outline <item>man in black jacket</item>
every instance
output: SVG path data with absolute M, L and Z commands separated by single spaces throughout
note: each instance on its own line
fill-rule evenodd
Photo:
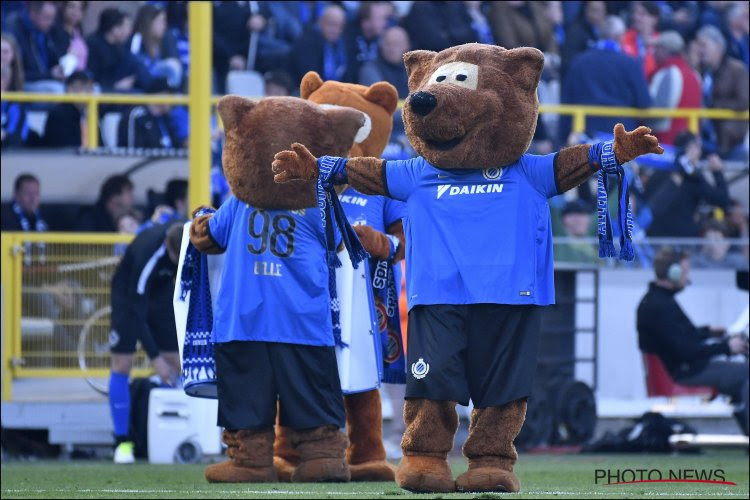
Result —
M 134 462 L 133 445 L 129 432 L 130 397 L 128 383 L 137 341 L 141 343 L 163 383 L 172 386 L 180 372 L 180 363 L 172 302 L 184 222 L 177 222 L 170 225 L 158 225 L 143 231 L 129 245 L 113 276 L 111 298 L 112 305 L 110 347 L 112 353 L 109 389 L 109 399 L 116 443 L 114 463 L 130 463 Z
M 20 56 L 23 63 L 26 82 L 25 90 L 40 92 L 51 92 L 62 93 L 63 89 L 64 72 L 58 61 L 63 54 L 58 53 L 49 33 L 55 20 L 57 9 L 55 2 L 49 1 L 30 1 L 28 7 L 28 11 L 17 18 L 13 31 L 21 53 Z
M 82 146 L 82 119 L 85 119 L 86 103 L 59 103 L 52 108 L 45 123 L 44 133 L 42 139 L 43 145 L 51 147 Z M 66 94 L 90 94 L 93 90 L 93 80 L 90 74 L 84 71 L 76 71 L 69 76 L 66 81 Z
M 675 299 L 675 294 L 683 290 L 689 282 L 689 255 L 668 248 L 661 251 L 654 260 L 655 281 L 650 283 L 648 291 L 640 303 L 637 313 L 637 324 L 639 339 L 639 346 L 642 351 L 657 354 L 673 378 L 679 383 L 685 385 L 708 385 L 716 388 L 720 393 L 730 395 L 735 405 L 735 416 L 744 433 L 748 434 L 748 363 L 712 359 L 716 355 L 747 354 L 748 347 L 747 340 L 741 336 L 733 336 L 726 338 L 711 338 L 722 335 L 725 331 L 702 327 L 695 327 Z

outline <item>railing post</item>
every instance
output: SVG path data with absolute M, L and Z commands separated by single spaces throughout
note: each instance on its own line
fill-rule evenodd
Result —
M 581 133 L 585 132 L 585 111 L 581 110 L 576 110 L 573 116 L 573 122 L 572 129 L 573 127 L 573 132 L 577 133 Z
M 2 365 L 1 369 L 2 387 L 2 401 L 10 401 L 12 396 L 13 367 L 11 363 L 14 356 L 14 350 L 15 338 L 18 334 L 14 325 L 18 320 L 15 315 L 15 304 L 21 291 L 15 287 L 14 278 L 14 260 L 12 254 L 13 239 L 11 234 L 1 234 L 0 239 L 0 259 L 2 303 Z
M 211 102 L 212 46 L 212 2 L 204 1 L 194 1 L 188 3 L 190 54 L 191 61 L 189 85 L 189 128 L 190 132 L 189 147 L 189 194 L 188 199 L 190 210 L 202 204 L 210 204 L 211 132 Z
M 700 133 L 699 116 L 697 112 L 694 111 L 690 113 L 688 123 L 688 127 L 691 132 L 696 135 Z
M 99 144 L 99 136 L 98 131 L 99 123 L 98 100 L 95 98 L 91 98 L 87 103 L 87 141 L 86 148 L 92 150 L 97 148 Z

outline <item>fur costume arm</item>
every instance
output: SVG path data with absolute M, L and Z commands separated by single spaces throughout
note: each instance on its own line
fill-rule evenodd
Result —
M 272 167 L 274 174 L 274 182 L 283 183 L 293 180 L 313 180 L 317 178 L 318 172 L 317 160 L 303 144 L 293 143 L 291 151 L 281 151 L 275 155 Z M 349 184 L 363 194 L 388 195 L 384 179 L 384 160 L 371 157 L 348 158 L 346 169 Z
M 199 252 L 209 254 L 220 254 L 225 251 L 215 241 L 211 235 L 209 229 L 209 221 L 213 214 L 206 214 L 193 219 L 190 228 L 190 240 Z M 209 208 L 205 206 L 201 206 L 193 211 L 193 215 L 202 208 Z
M 590 145 L 577 145 L 563 149 L 558 153 L 555 163 L 555 179 L 560 193 L 563 193 L 581 184 L 600 168 L 592 169 L 588 161 L 588 154 Z M 618 123 L 614 129 L 614 151 L 618 162 L 622 164 L 648 153 L 662 154 L 663 150 L 659 145 L 657 138 L 651 134 L 651 129 L 641 126 L 631 132 L 626 132 L 623 125 Z

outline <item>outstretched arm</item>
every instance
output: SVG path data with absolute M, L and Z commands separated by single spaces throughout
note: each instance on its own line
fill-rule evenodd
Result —
M 318 176 L 319 172 L 317 160 L 303 144 L 293 143 L 292 150 L 282 151 L 276 154 L 271 168 L 275 174 L 274 179 L 276 183 L 284 183 L 293 180 L 315 180 Z M 364 194 L 373 195 L 388 195 L 384 176 L 385 160 L 371 157 L 359 157 L 347 159 L 346 170 L 348 183 L 358 191 Z
M 555 164 L 555 176 L 557 185 L 559 189 L 559 193 L 563 193 L 579 185 L 589 178 L 592 174 L 601 169 L 600 163 L 589 164 L 589 149 L 594 146 L 584 144 L 572 146 L 561 150 L 558 154 Z M 662 154 L 663 150 L 659 145 L 657 138 L 651 134 L 651 129 L 641 126 L 631 132 L 626 132 L 622 124 L 617 124 L 614 129 L 614 152 L 618 163 L 622 164 L 648 153 Z

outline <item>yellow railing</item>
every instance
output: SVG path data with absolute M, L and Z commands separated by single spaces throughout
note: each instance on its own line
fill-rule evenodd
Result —
M 88 233 L 63 233 L 3 232 L 0 236 L 0 264 L 2 271 L 2 398 L 5 402 L 11 398 L 12 379 L 18 377 L 107 377 L 109 370 L 109 315 L 111 278 L 125 248 L 132 239 L 131 235 Z M 135 367 L 144 368 L 147 364 L 143 354 L 138 354 Z M 141 368 L 137 373 L 146 374 Z

